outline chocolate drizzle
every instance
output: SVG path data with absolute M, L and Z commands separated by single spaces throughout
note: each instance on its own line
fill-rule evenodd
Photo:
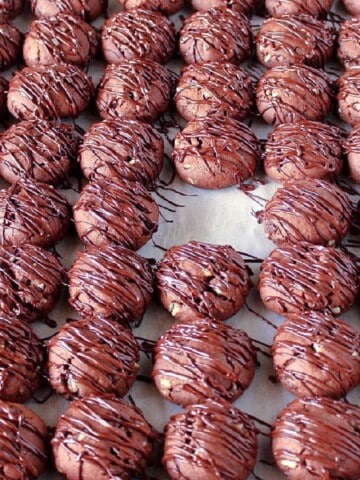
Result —
M 176 37 L 174 26 L 166 17 L 155 11 L 148 10 L 136 9 L 137 10 L 123 11 L 113 16 L 102 25 L 101 32 L 101 36 L 102 48 L 105 59 L 108 63 L 116 63 L 131 59 L 144 58 L 165 64 L 173 57 L 175 49 Z
M 191 4 L 194 9 L 202 11 L 207 10 L 214 8 L 226 8 L 232 10 L 233 12 L 247 14 L 251 13 L 255 8 L 259 0 L 191 0 Z
M 48 18 L 49 17 L 55 16 L 61 13 L 68 13 L 79 16 L 87 21 L 91 21 L 103 14 L 105 15 L 108 7 L 108 0 L 30 0 L 31 9 L 34 15 L 41 18 L 42 17 Z
M 19 56 L 21 49 L 22 36 L 20 32 L 11 22 L 1 19 L 0 26 L 0 70 L 3 70 L 13 65 L 17 60 Z
M 319 17 L 324 18 L 327 14 L 332 6 L 333 0 L 265 0 L 265 4 L 267 9 L 271 16 L 277 17 L 281 15 L 288 14 L 307 14 L 315 17 Z
M 79 252 L 76 259 L 69 272 L 69 302 L 74 309 L 83 316 L 92 317 L 97 316 L 116 320 L 121 323 L 126 324 L 140 320 L 152 298 L 153 290 L 153 272 L 148 261 L 132 251 L 119 246 L 112 245 L 100 248 L 89 248 L 83 252 Z
M 360 16 L 345 20 L 341 23 L 338 34 L 338 45 L 337 56 L 341 63 L 348 67 L 352 66 L 359 65 L 360 61 Z
M 184 0 L 120 0 L 120 2 L 123 6 L 125 10 L 129 10 L 137 8 L 141 8 L 149 10 L 157 10 L 161 12 L 166 15 L 171 15 L 175 13 L 181 9 L 184 5 Z
M 360 87 L 360 65 L 356 65 L 348 68 L 338 80 L 338 91 L 337 98 L 339 115 L 343 121 L 353 126 L 360 122 L 360 111 L 359 107 Z

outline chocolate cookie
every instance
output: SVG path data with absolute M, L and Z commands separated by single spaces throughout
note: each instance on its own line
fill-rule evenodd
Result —
M 119 0 L 125 10 L 129 10 L 133 9 L 140 8 L 151 10 L 157 10 L 166 15 L 171 15 L 182 9 L 184 5 L 184 0 Z
M 338 315 L 348 310 L 355 301 L 359 285 L 358 273 L 354 261 L 346 254 L 331 247 L 327 247 L 305 243 L 301 243 L 293 246 L 287 245 L 276 249 L 262 262 L 258 286 L 261 298 L 265 306 L 276 313 L 283 315 L 290 313 L 298 313 L 317 311 L 330 313 Z
M 349 229 L 351 217 L 351 204 L 347 194 L 338 187 L 324 180 L 312 180 L 298 180 L 286 183 L 283 188 L 279 188 L 272 198 L 266 203 L 265 208 L 259 217 L 263 223 L 267 237 L 279 245 L 288 243 L 293 244 L 304 241 L 316 244 L 332 246 L 339 243 L 345 236 Z
M 244 15 L 227 9 L 213 8 L 207 11 L 194 13 L 185 20 L 180 31 L 179 42 L 179 49 L 182 57 L 187 64 L 214 62 L 218 61 L 238 64 L 245 60 L 250 54 L 252 39 L 250 24 L 248 19 Z
M 190 65 L 184 68 L 179 78 L 174 99 L 175 104 L 178 111 L 182 117 L 189 121 L 196 119 L 205 119 L 211 114 L 215 114 L 232 117 L 241 120 L 248 116 L 253 102 L 253 82 L 250 76 L 243 70 L 229 63 L 214 62 L 212 63 L 197 65 Z
M 139 369 L 139 347 L 132 333 L 114 321 L 95 318 L 93 319 L 75 320 L 63 326 L 59 332 L 51 338 L 48 344 L 48 367 L 49 379 L 52 386 L 58 393 L 63 394 L 68 398 L 84 397 L 90 395 L 102 395 L 107 392 L 121 397 L 126 394 L 135 380 Z
M 257 448 L 256 428 L 249 416 L 227 402 L 211 400 L 203 403 L 186 407 L 184 412 L 173 415 L 165 427 L 165 440 L 163 462 L 165 468 L 171 479 L 175 480 L 184 479 L 200 480 L 204 479 L 213 480 L 218 479 L 245 480 L 250 474 L 255 464 Z
M 87 21 L 92 21 L 101 15 L 105 15 L 108 7 L 108 0 L 30 0 L 31 9 L 34 15 L 39 18 L 46 17 L 46 18 L 56 16 L 61 13 L 66 13 L 81 17 Z
M 69 480 L 95 478 L 93 479 L 117 478 L 127 480 L 142 476 L 147 465 L 151 459 L 155 432 L 145 419 L 139 410 L 126 402 L 113 396 L 106 395 L 101 397 L 89 396 L 84 399 L 73 401 L 58 421 L 55 430 L 55 434 L 51 442 L 56 468 L 61 473 Z
M 0 77 L 0 114 L 4 114 L 6 110 L 7 96 L 8 89 L 9 85 L 8 81 L 3 77 Z
M 277 17 L 286 14 L 296 15 L 297 14 L 307 14 L 316 17 L 325 17 L 330 10 L 334 0 L 265 0 L 265 5 L 267 10 L 271 16 Z
M 40 19 L 32 22 L 29 31 L 26 35 L 23 47 L 23 55 L 26 66 L 35 67 L 41 65 L 51 65 L 64 62 L 79 65 L 87 65 L 96 54 L 98 47 L 98 38 L 97 33 L 93 27 L 80 18 L 66 13 L 60 13 L 55 16 L 44 19 Z
M 344 6 L 348 11 L 350 13 L 353 15 L 355 15 L 360 14 L 360 5 L 358 1 L 359 0 L 342 0 L 342 2 Z
M 39 386 L 42 370 L 44 358 L 44 350 L 41 342 L 29 326 L 25 322 L 9 317 L 5 317 L 0 314 L 0 342 L 1 346 L 0 353 L 0 399 L 4 401 L 22 403 L 29 399 Z M 0 473 L 1 471 L 1 459 L 0 461 Z
M 51 186 L 44 183 L 37 182 L 27 179 L 23 179 L 11 185 L 8 189 L 0 191 L 0 244 L 17 246 L 27 244 L 37 245 L 46 248 L 53 246 L 63 238 L 66 233 L 69 223 L 69 206 L 66 199 Z
M 10 81 L 7 99 L 7 105 L 10 112 L 14 117 L 20 120 L 26 120 L 34 118 L 47 119 L 69 117 L 77 117 L 87 106 L 93 93 L 93 85 L 91 79 L 75 65 L 59 64 L 57 65 L 51 65 L 35 67 L 26 67 L 16 73 Z
M 352 180 L 357 183 L 360 183 L 360 124 L 352 129 L 345 144 L 345 148 L 346 150 L 349 169 Z
M 332 100 L 332 91 L 329 78 L 325 72 L 305 65 L 294 65 L 290 66 L 280 66 L 274 67 L 266 72 L 261 76 L 256 89 L 256 102 L 259 113 L 267 123 L 273 124 L 284 123 L 290 123 L 300 118 L 304 118 L 310 120 L 322 120 L 330 111 Z
M 159 265 L 156 275 L 157 286 L 162 304 L 178 321 L 191 321 L 197 318 L 206 318 L 223 321 L 230 317 L 240 310 L 244 303 L 249 291 L 251 284 L 248 270 L 241 255 L 228 245 L 214 245 L 203 242 L 191 241 L 183 245 L 170 248 L 165 254 Z
M 0 0 L 0 14 L 4 17 L 6 17 L 11 19 L 19 15 L 21 12 L 23 8 L 24 4 L 24 0 Z
M 191 0 L 191 4 L 194 10 L 205 11 L 214 8 L 225 8 L 233 10 L 234 12 L 248 14 L 254 11 L 258 3 L 258 0 Z
M 235 119 L 214 115 L 204 119 L 191 121 L 184 129 L 176 135 L 172 157 L 177 172 L 184 181 L 200 188 L 217 189 L 239 184 L 253 176 L 256 169 L 258 156 L 258 141 L 253 131 L 245 125 Z
M 333 52 L 334 40 L 334 32 L 332 28 L 328 26 L 325 21 L 319 20 L 309 15 L 285 15 L 278 18 L 270 18 L 264 21 L 261 26 L 256 38 L 256 51 L 258 60 L 264 65 L 269 68 L 279 65 L 285 65 L 298 64 L 302 63 L 316 67 L 321 67 L 329 60 Z
M 358 16 L 343 21 L 340 25 L 338 33 L 338 45 L 337 56 L 341 63 L 347 67 L 355 66 L 360 64 L 360 13 Z
M 72 125 L 51 121 L 35 119 L 16 123 L 0 135 L 0 176 L 10 183 L 15 183 L 19 178 L 27 177 L 39 181 L 52 184 L 58 184 L 68 179 L 69 174 L 76 159 L 77 151 L 81 138 L 79 134 Z
M 30 244 L 21 246 L 0 246 L 0 315 L 9 316 L 15 316 L 25 322 L 31 322 L 42 318 L 53 309 L 60 296 L 63 277 L 63 268 L 60 262 L 54 254 L 36 246 Z
M 267 175 L 279 182 L 284 182 L 295 179 L 317 178 L 322 179 L 335 180 L 341 171 L 343 162 L 343 144 L 344 136 L 340 129 L 335 126 L 303 119 L 299 119 L 293 123 L 277 125 L 268 135 L 264 153 L 264 168 Z
M 279 469 L 285 473 L 290 480 L 312 480 L 326 478 L 355 480 L 359 477 L 360 461 L 360 407 L 355 405 L 325 398 L 314 399 L 294 400 L 284 409 L 279 414 L 273 428 L 272 437 L 273 441 L 272 446 L 273 454 Z
M 97 106 L 100 117 L 104 119 L 115 119 L 121 117 L 136 120 L 140 120 L 151 122 L 157 119 L 161 114 L 167 110 L 169 103 L 173 86 L 173 78 L 170 72 L 164 67 L 150 60 L 140 59 L 142 60 L 130 60 L 114 65 L 107 65 L 105 73 L 98 87 L 96 101 Z
M 154 362 L 152 377 L 160 393 L 169 400 L 183 406 L 202 402 L 209 398 L 221 398 L 232 402 L 246 390 L 252 381 L 255 371 L 256 354 L 251 341 L 245 332 L 216 321 L 205 319 L 198 319 L 173 325 L 165 333 L 157 342 L 154 351 Z
M 22 35 L 18 29 L 9 21 L 1 17 L 0 22 L 0 70 L 4 70 L 13 65 L 14 65 L 19 58 L 21 49 Z
M 108 244 L 118 244 L 136 250 L 146 243 L 157 229 L 159 216 L 159 208 L 149 192 L 141 184 L 113 178 L 115 179 L 105 179 L 95 182 L 91 182 L 83 188 L 79 198 L 73 208 L 75 227 L 82 242 L 86 245 L 102 246 Z
M 48 431 L 42 419 L 31 410 L 24 405 L 0 402 L 0 420 L 2 427 L 0 431 L 0 444 L 1 448 L 0 461 L 0 475 L 4 480 L 17 479 L 36 479 L 43 473 L 47 465 L 47 451 Z
M 109 63 L 121 63 L 126 60 L 143 58 L 149 60 L 165 64 L 174 56 L 176 41 L 176 36 L 173 23 L 166 17 L 156 11 L 137 9 L 129 11 L 122 11 L 108 19 L 103 25 L 101 29 L 101 39 L 102 49 L 105 60 Z
M 341 119 L 345 122 L 353 126 L 360 122 L 360 65 L 359 65 L 348 68 L 338 80 L 338 86 L 339 88 L 337 96 L 338 106 L 338 111 Z
M 120 246 L 110 245 L 100 249 L 94 247 L 78 253 L 76 259 L 68 273 L 69 279 L 69 303 L 78 313 L 85 317 L 99 317 L 116 320 L 124 324 L 135 323 L 141 319 L 152 298 L 153 292 L 153 273 L 149 262 L 134 252 Z
M 85 135 L 80 149 L 78 158 L 83 174 L 90 180 L 99 181 L 104 178 L 108 179 L 115 178 L 141 183 L 148 188 L 152 187 L 162 168 L 164 151 L 164 142 L 161 135 L 150 125 L 135 120 L 119 119 L 117 120 L 106 120 L 92 125 Z
M 314 312 L 300 315 L 291 315 L 280 325 L 275 336 L 272 351 L 273 362 L 276 374 L 282 385 L 293 394 L 300 397 L 324 397 L 341 398 L 360 383 L 360 333 L 344 322 L 327 315 Z

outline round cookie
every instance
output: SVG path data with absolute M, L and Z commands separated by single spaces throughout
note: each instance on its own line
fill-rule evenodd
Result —
M 1 346 L 0 353 L 0 399 L 3 401 L 21 403 L 29 399 L 39 386 L 44 359 L 44 350 L 41 342 L 29 326 L 25 322 L 9 317 L 3 317 L 0 313 L 0 342 Z
M 228 9 L 214 8 L 203 12 L 195 12 L 185 20 L 179 34 L 179 47 L 180 53 L 186 63 L 191 64 L 195 63 L 222 62 L 229 62 L 238 64 L 245 60 L 250 54 L 252 39 L 250 24 L 248 19 L 243 15 L 232 11 Z
M 24 4 L 24 0 L 0 0 L 0 13 L 3 17 L 11 19 L 19 15 L 21 12 L 23 8 Z
M 337 56 L 341 63 L 346 67 L 356 66 L 360 64 L 360 14 L 356 17 L 354 17 L 343 21 L 340 25 L 338 33 L 338 39 L 337 41 L 338 45 Z
M 245 480 L 250 474 L 255 465 L 257 448 L 256 429 L 254 424 L 248 415 L 224 401 L 209 400 L 201 404 L 187 406 L 183 412 L 176 414 L 171 417 L 164 430 L 165 438 L 163 464 L 170 478 L 174 480 L 184 479 L 201 480 L 205 478 L 209 480 L 221 479 Z
M 360 65 L 359 65 L 348 68 L 338 80 L 338 86 L 339 88 L 337 96 L 339 117 L 345 122 L 353 126 L 360 122 Z
M 350 257 L 341 251 L 331 247 L 327 247 L 305 243 L 300 243 L 293 246 L 287 245 L 276 249 L 262 262 L 258 287 L 262 301 L 267 308 L 281 315 L 316 311 L 338 315 L 348 310 L 355 302 L 359 286 L 359 282 L 356 264 Z
M 169 104 L 173 86 L 173 77 L 169 71 L 161 65 L 149 60 L 142 59 L 140 60 L 130 60 L 114 65 L 108 65 L 105 70 L 105 73 L 97 89 L 96 103 L 99 114 L 102 119 L 114 119 L 122 117 L 134 120 L 140 120 L 150 122 L 155 121 L 161 114 L 167 110 Z
M 103 179 L 99 182 L 91 182 L 83 188 L 79 198 L 73 208 L 73 213 L 76 230 L 81 240 L 85 245 L 102 246 L 108 244 L 116 244 L 136 250 L 142 247 L 152 236 L 157 229 L 159 217 L 159 208 L 149 192 L 141 184 L 118 179 Z
M 153 292 L 153 272 L 149 261 L 132 251 L 117 245 L 109 245 L 100 249 L 93 247 L 78 253 L 76 259 L 68 273 L 69 281 L 69 303 L 82 317 L 98 317 L 116 320 L 124 324 L 135 323 L 140 321 L 152 298 Z
M 36 479 L 45 471 L 47 464 L 47 453 L 48 431 L 42 419 L 26 406 L 19 404 L 0 402 L 0 420 L 2 427 L 0 431 L 0 443 L 1 447 L 0 462 L 0 475 L 4 480 L 17 479 Z
M 259 113 L 267 123 L 273 124 L 293 122 L 300 118 L 304 118 L 310 120 L 322 120 L 330 111 L 332 100 L 332 91 L 329 78 L 325 72 L 305 65 L 294 65 L 290 66 L 279 66 L 271 68 L 261 76 L 256 88 L 256 102 Z
M 338 187 L 324 180 L 296 180 L 286 183 L 284 187 L 278 189 L 274 195 L 266 204 L 259 217 L 263 223 L 266 236 L 278 245 L 287 243 L 294 244 L 304 241 L 315 244 L 332 246 L 339 243 L 346 235 L 350 226 L 352 207 L 347 194 Z
M 180 132 L 176 135 L 172 157 L 178 175 L 186 182 L 200 188 L 217 189 L 239 184 L 254 175 L 256 169 L 259 152 L 257 139 L 254 133 L 250 128 L 238 121 L 228 117 L 210 116 L 206 119 L 193 120 Z
M 70 172 L 75 163 L 77 152 L 81 137 L 72 125 L 51 121 L 37 119 L 16 123 L 0 135 L 0 176 L 8 182 L 13 183 L 24 176 L 39 181 L 56 185 L 67 180 Z
M 319 178 L 320 179 L 335 180 L 341 172 L 343 161 L 343 146 L 344 136 L 341 130 L 335 126 L 303 119 L 299 119 L 293 123 L 283 124 L 278 125 L 268 136 L 264 152 L 264 169 L 267 175 L 279 182 L 284 182 L 294 179 Z
M 8 81 L 3 77 L 0 77 L 0 114 L 4 114 L 6 112 L 7 96 L 9 85 Z
M 3 18 L 0 18 L 0 70 L 4 70 L 13 65 L 14 65 L 19 58 L 21 49 L 22 35 L 18 29 L 9 21 Z
M 152 373 L 152 377 L 156 386 L 161 394 L 170 401 L 183 406 L 204 402 L 207 398 L 222 398 L 230 402 L 235 401 L 249 387 L 255 372 L 256 354 L 251 341 L 245 332 L 216 321 L 205 319 L 198 319 L 187 322 L 183 322 L 173 325 L 157 341 L 154 351 L 154 363 Z
M 243 70 L 229 63 L 214 62 L 209 64 L 189 65 L 183 69 L 177 84 L 174 100 L 177 109 L 181 116 L 188 121 L 196 119 L 206 119 L 209 115 L 214 114 L 231 117 L 241 120 L 248 116 L 253 103 L 253 82 L 250 76 Z
M 51 311 L 56 304 L 60 296 L 64 271 L 60 262 L 54 254 L 34 245 L 26 244 L 21 246 L 0 246 L 0 315 L 9 316 L 14 316 L 25 322 L 31 322 L 44 317 Z
M 124 9 L 125 10 L 129 10 L 139 8 L 150 10 L 157 10 L 166 15 L 171 15 L 177 12 L 183 8 L 185 1 L 183 0 L 119 0 Z
M 290 315 L 279 327 L 274 338 L 272 349 L 272 356 L 276 375 L 283 387 L 296 396 L 303 397 L 322 397 L 341 398 L 360 383 L 360 333 L 341 320 L 336 320 L 330 315 L 325 315 L 314 312 L 298 315 Z
M 30 0 L 30 5 L 32 12 L 36 17 L 41 18 L 45 17 L 46 18 L 56 16 L 62 13 L 68 13 L 82 18 L 89 22 L 95 19 L 101 15 L 106 15 L 108 4 L 108 0 Z
M 117 178 L 141 183 L 148 188 L 152 187 L 163 166 L 164 142 L 159 132 L 150 125 L 136 120 L 119 119 L 117 120 L 106 120 L 92 125 L 83 138 L 83 142 L 79 150 L 78 160 L 85 177 L 96 182 L 104 178 L 108 179 Z
M 238 13 L 249 14 L 254 11 L 258 3 L 258 0 L 191 0 L 191 4 L 194 9 L 200 11 L 205 11 L 214 8 L 225 8 L 230 9 Z
M 105 60 L 109 63 L 121 63 L 127 60 L 143 58 L 164 64 L 168 62 L 174 55 L 176 43 L 176 35 L 173 23 L 166 17 L 156 11 L 137 9 L 129 11 L 122 11 L 106 20 L 101 29 L 101 38 L 102 50 Z
M 87 65 L 96 54 L 98 49 L 98 36 L 96 30 L 90 25 L 80 18 L 66 13 L 59 13 L 57 16 L 36 20 L 31 23 L 29 32 L 26 34 L 23 49 L 23 57 L 26 65 L 30 67 L 36 67 L 40 65 L 51 65 L 59 63 L 69 63 L 77 65 Z
M 360 420 L 360 407 L 355 405 L 326 398 L 316 399 L 296 399 L 280 412 L 273 427 L 272 436 L 272 450 L 277 466 L 286 476 L 290 480 L 313 480 L 321 478 L 341 478 L 351 480 L 357 480 L 359 473 L 360 436 L 359 432 Z
M 346 150 L 350 176 L 355 183 L 360 183 L 360 124 L 359 124 L 353 128 L 349 135 L 347 140 L 345 144 L 345 150 Z
M 94 87 L 90 78 L 75 65 L 65 64 L 52 65 L 33 67 L 26 67 L 16 73 L 10 81 L 7 102 L 8 109 L 13 116 L 20 120 L 26 120 L 36 118 L 46 119 L 70 117 L 77 117 L 88 105 L 92 96 Z
M 106 393 L 111 393 L 119 397 L 124 396 L 131 387 L 135 380 L 139 369 L 139 347 L 132 333 L 114 321 L 95 318 L 89 319 L 75 320 L 63 326 L 57 334 L 51 338 L 48 344 L 48 371 L 50 383 L 54 390 L 68 398 L 77 398 L 92 395 L 102 395 Z
M 287 65 L 303 63 L 315 67 L 321 67 L 329 60 L 333 52 L 334 40 L 334 32 L 332 28 L 328 27 L 325 21 L 319 20 L 309 15 L 285 15 L 278 18 L 269 18 L 263 22 L 256 37 L 256 51 L 258 60 L 264 65 L 269 68 L 279 65 Z
M 350 13 L 353 15 L 356 15 L 360 14 L 360 5 L 358 1 L 359 0 L 342 0 L 342 2 L 344 6 L 348 11 Z
M 205 242 L 192 241 L 188 243 L 170 248 L 165 254 L 159 265 L 156 275 L 156 281 L 160 299 L 163 305 L 175 319 L 182 321 L 192 321 L 198 318 L 207 318 L 221 321 L 227 319 L 240 310 L 244 303 L 251 287 L 251 282 L 248 270 L 241 255 L 228 245 L 213 245 Z
M 56 468 L 61 473 L 69 480 L 94 478 L 98 480 L 103 479 L 117 478 L 127 480 L 136 477 L 142 477 L 146 466 L 150 463 L 155 435 L 153 428 L 149 425 L 139 410 L 122 400 L 110 395 L 106 395 L 99 397 L 91 396 L 71 402 L 68 408 L 58 421 L 55 428 L 55 434 L 51 442 Z
M 299 14 L 305 14 L 310 15 L 316 17 L 325 17 L 330 10 L 334 0 L 265 0 L 265 5 L 267 10 L 271 16 L 276 17 L 286 14 L 296 15 Z

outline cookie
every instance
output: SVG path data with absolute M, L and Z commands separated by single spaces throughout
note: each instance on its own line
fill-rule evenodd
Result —
M 340 25 L 337 42 L 338 43 L 337 56 L 340 61 L 346 68 L 360 64 L 360 13 L 358 16 L 343 21 Z
M 355 183 L 360 183 L 360 124 L 352 129 L 345 144 L 345 149 L 347 154 L 347 158 L 350 176 Z
M 341 119 L 345 122 L 353 126 L 360 122 L 360 65 L 349 67 L 340 77 L 338 81 L 338 92 L 337 96 L 338 106 L 338 112 Z
M 330 10 L 333 4 L 333 0 L 271 0 L 265 0 L 265 5 L 267 10 L 271 16 L 277 17 L 281 15 L 288 14 L 306 14 L 311 15 L 315 17 L 319 17 L 324 18 Z
M 1 18 L 0 21 L 0 71 L 4 70 L 14 65 L 18 60 L 20 56 L 21 51 L 22 35 L 18 29 L 7 19 Z M 1 7 L 0 10 L 1 13 Z
M 45 17 L 46 18 L 56 16 L 62 13 L 68 13 L 82 18 L 87 21 L 91 21 L 102 15 L 106 15 L 108 4 L 108 0 L 30 0 L 30 5 L 32 12 L 36 17 L 41 18 Z

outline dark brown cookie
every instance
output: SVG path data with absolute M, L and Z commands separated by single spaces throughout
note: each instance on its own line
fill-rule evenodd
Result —
M 73 208 L 75 227 L 81 240 L 85 245 L 102 246 L 108 244 L 116 244 L 136 250 L 140 248 L 149 240 L 157 229 L 159 217 L 159 208 L 149 192 L 141 184 L 118 179 L 102 179 L 101 181 L 91 182 L 83 188 L 79 198 Z
M 58 393 L 63 394 L 68 398 L 77 398 L 92 395 L 102 395 L 108 392 L 120 397 L 127 393 L 135 380 L 139 369 L 139 347 L 132 333 L 114 321 L 97 318 L 89 319 L 75 320 L 63 326 L 57 334 L 51 338 L 48 344 L 48 372 L 51 385 Z
M 353 126 L 360 122 L 360 65 L 349 67 L 338 80 L 338 92 L 337 96 L 339 117 L 345 122 Z
M 179 49 L 183 58 L 188 64 L 214 62 L 218 61 L 238 64 L 245 60 L 250 54 L 252 39 L 250 24 L 248 19 L 243 15 L 232 11 L 228 9 L 214 8 L 206 11 L 194 13 L 185 20 L 179 34 Z
M 54 254 L 34 245 L 25 245 L 21 246 L 0 246 L 0 315 L 9 316 L 14 316 L 25 322 L 31 322 L 46 316 L 54 307 L 60 296 L 64 271 L 60 262 Z
M 360 183 L 360 124 L 356 125 L 350 133 L 346 142 L 345 146 L 350 174 L 350 176 L 355 183 Z
M 340 129 L 335 126 L 303 119 L 299 119 L 293 123 L 278 125 L 268 136 L 264 153 L 264 168 L 267 175 L 279 182 L 285 182 L 293 179 L 320 178 L 331 180 L 335 180 L 341 171 L 343 162 L 343 146 L 344 136 Z
M 155 432 L 145 419 L 139 410 L 126 402 L 113 396 L 106 395 L 101 397 L 89 396 L 81 400 L 76 400 L 71 403 L 65 413 L 61 416 L 56 425 L 55 434 L 51 442 L 56 468 L 61 473 L 69 480 L 81 479 L 104 479 L 117 478 L 127 480 L 142 476 L 147 465 L 151 459 Z
M 81 137 L 72 125 L 46 120 L 30 120 L 16 123 L 0 135 L 0 176 L 11 184 L 24 177 L 51 184 L 58 184 L 67 180 L 72 167 L 75 163 L 77 152 Z
M 355 66 L 360 64 L 360 10 L 359 15 L 355 17 L 345 20 L 341 24 L 338 33 L 338 39 L 337 41 L 338 45 L 337 56 L 341 63 L 346 67 Z
M 253 82 L 250 76 L 243 70 L 229 63 L 215 62 L 211 63 L 196 65 L 190 65 L 184 68 L 179 78 L 174 99 L 175 104 L 178 111 L 182 117 L 189 121 L 196 119 L 205 119 L 211 114 L 217 114 L 231 117 L 241 120 L 248 116 L 253 103 Z
M 0 402 L 0 420 L 2 427 L 0 431 L 0 445 L 1 449 L 0 462 L 0 472 L 1 478 L 5 480 L 20 479 L 36 479 L 45 471 L 47 464 L 47 453 L 48 431 L 42 419 L 32 411 L 24 405 Z
M 259 217 L 263 223 L 267 237 L 279 245 L 288 243 L 293 244 L 304 241 L 316 244 L 332 246 L 339 243 L 345 236 L 349 229 L 351 217 L 351 204 L 347 194 L 338 187 L 324 180 L 295 180 L 285 184 L 284 188 L 279 188 L 272 198 L 266 203 L 265 208 Z
M 217 189 L 239 184 L 254 175 L 256 169 L 259 152 L 257 139 L 253 131 L 248 127 L 235 119 L 214 115 L 204 119 L 191 121 L 183 130 L 176 135 L 172 157 L 177 172 L 184 181 L 200 188 Z
M 41 342 L 29 326 L 25 322 L 9 317 L 5 317 L 0 314 L 0 399 L 3 401 L 21 403 L 29 399 L 39 386 L 44 360 L 44 350 Z M 1 471 L 1 459 L 0 461 L 0 473 Z
M 18 29 L 9 21 L 1 17 L 0 22 L 0 71 L 4 70 L 13 65 L 14 65 L 19 58 L 21 50 L 22 35 Z
M 105 73 L 98 87 L 96 101 L 99 114 L 102 119 L 114 119 L 122 117 L 135 120 L 141 120 L 151 122 L 157 119 L 161 114 L 167 110 L 169 104 L 173 86 L 173 77 L 167 69 L 159 64 L 149 60 L 141 59 L 143 60 L 135 60 L 125 61 L 116 65 L 107 65 Z
M 253 378 L 255 371 L 256 354 L 251 341 L 245 332 L 231 327 L 219 322 L 207 319 L 198 319 L 173 325 L 157 341 L 154 351 L 154 361 L 152 377 L 160 393 L 169 400 L 183 406 L 202 402 L 209 398 L 222 398 L 233 403 L 249 386 Z
M 298 64 L 302 63 L 316 67 L 321 67 L 329 60 L 333 52 L 334 40 L 334 32 L 332 28 L 328 26 L 325 21 L 319 20 L 309 15 L 285 15 L 278 18 L 270 18 L 264 21 L 261 26 L 256 38 L 256 50 L 258 60 L 264 65 L 269 68 L 279 65 L 285 65 Z
M 294 15 L 299 14 L 305 14 L 310 15 L 316 17 L 320 17 L 324 18 L 330 10 L 334 0 L 265 0 L 265 5 L 267 10 L 271 16 L 277 17 L 286 14 L 290 14 Z
M 284 123 L 290 123 L 300 118 L 304 118 L 310 120 L 322 120 L 330 111 L 332 100 L 332 91 L 328 75 L 323 71 L 304 65 L 293 65 L 291 66 L 279 66 L 271 68 L 261 76 L 256 88 L 256 102 L 259 113 L 267 123 L 273 124 Z
M 47 119 L 69 117 L 77 117 L 87 106 L 93 94 L 93 85 L 91 79 L 75 65 L 59 64 L 31 68 L 27 67 L 17 72 L 11 80 L 9 86 L 9 90 L 7 98 L 7 105 L 10 112 L 14 117 L 20 120 L 26 120 L 36 118 Z
M 97 33 L 93 27 L 80 18 L 66 13 L 60 13 L 55 16 L 43 19 L 36 20 L 31 23 L 29 32 L 26 35 L 23 47 L 23 55 L 26 66 L 35 67 L 41 65 L 51 65 L 59 63 L 69 63 L 77 65 L 87 65 L 96 54 L 98 49 L 98 37 Z
M 116 120 L 106 120 L 92 125 L 85 135 L 80 149 L 78 158 L 82 171 L 86 178 L 95 181 L 99 181 L 104 178 L 108 179 L 117 178 L 141 183 L 148 188 L 152 187 L 162 168 L 164 151 L 164 142 L 161 135 L 151 125 L 135 120 L 120 119 Z
M 46 248 L 53 246 L 65 236 L 68 227 L 70 218 L 69 206 L 66 199 L 51 186 L 44 183 L 37 182 L 27 179 L 23 179 L 13 184 L 8 189 L 0 191 L 0 244 L 17 246 L 27 244 L 37 245 Z
M 244 480 L 249 476 L 255 464 L 257 448 L 256 428 L 249 416 L 227 402 L 210 400 L 204 403 L 186 407 L 184 412 L 173 415 L 165 427 L 165 440 L 163 462 L 165 468 L 171 479 L 175 480 L 184 479 L 198 480 L 203 479 L 214 480 L 219 479 Z
M 0 0 L 0 14 L 6 17 L 11 19 L 19 15 L 21 12 L 23 8 L 24 4 L 24 0 Z
M 348 310 L 356 300 L 359 284 L 358 275 L 356 265 L 350 257 L 341 251 L 333 248 L 304 243 L 300 243 L 293 246 L 287 245 L 276 249 L 262 262 L 258 286 L 261 298 L 265 306 L 276 313 L 283 315 L 290 313 L 299 313 L 316 311 L 338 315 Z
M 360 406 L 325 398 L 314 399 L 294 400 L 284 409 L 279 414 L 273 428 L 272 437 L 273 441 L 272 448 L 275 460 L 280 470 L 291 480 L 340 479 L 357 480 L 359 476 L 360 466 Z
M 109 63 L 121 63 L 126 60 L 143 58 L 164 64 L 168 62 L 174 55 L 176 42 L 176 36 L 173 23 L 166 17 L 156 11 L 137 9 L 129 11 L 122 11 L 108 19 L 103 25 L 101 29 L 101 39 L 102 49 L 105 60 Z
M 358 1 L 359 0 L 342 0 L 342 2 L 344 5 L 344 6 L 348 11 L 350 13 L 353 15 L 357 15 L 360 14 L 360 5 Z
M 197 318 L 208 318 L 222 321 L 230 317 L 240 310 L 244 303 L 249 291 L 251 284 L 248 271 L 242 256 L 229 245 L 214 245 L 204 242 L 190 241 L 188 243 L 170 248 L 165 254 L 159 265 L 156 275 L 157 286 L 162 304 L 178 321 L 191 321 Z
M 30 0 L 31 9 L 34 15 L 39 18 L 46 17 L 52 17 L 62 13 L 67 13 L 81 17 L 87 21 L 91 21 L 100 16 L 106 14 L 108 4 L 108 0 Z
M 119 0 L 119 1 L 125 10 L 129 10 L 133 9 L 140 8 L 151 10 L 157 10 L 166 15 L 171 15 L 182 9 L 184 5 L 185 1 L 183 0 Z
M 258 0 L 191 0 L 191 4 L 193 9 L 201 11 L 208 10 L 214 8 L 225 8 L 233 10 L 234 12 L 248 14 L 254 11 L 258 3 Z
M 272 355 L 276 375 L 283 386 L 293 394 L 300 397 L 322 397 L 341 398 L 360 383 L 360 333 L 344 322 L 334 318 L 330 315 L 325 315 L 314 312 L 305 314 L 289 316 L 279 327 L 275 336 L 272 348 Z
M 9 89 L 9 84 L 7 80 L 3 77 L 0 77 L 0 114 L 4 114 L 6 110 L 8 87 Z
M 110 245 L 100 249 L 94 247 L 78 253 L 76 259 L 68 273 L 69 279 L 69 303 L 76 311 L 84 317 L 99 317 L 116 320 L 123 324 L 136 323 L 141 319 L 152 298 L 153 292 L 153 273 L 149 262 L 134 252 L 120 246 Z

